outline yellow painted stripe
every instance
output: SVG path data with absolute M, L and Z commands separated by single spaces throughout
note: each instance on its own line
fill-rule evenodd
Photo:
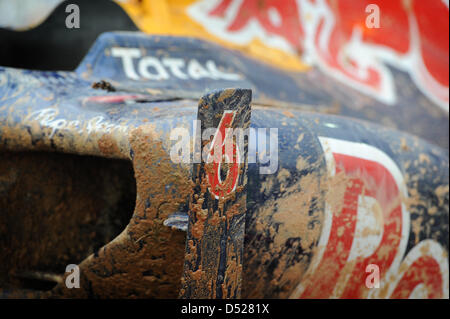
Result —
M 244 45 L 234 43 L 220 38 L 210 33 L 200 24 L 189 17 L 185 10 L 190 6 L 197 1 L 195 0 L 115 0 L 126 12 L 132 19 L 139 29 L 146 33 L 152 34 L 194 37 L 212 41 L 231 49 L 236 49 L 254 58 L 280 68 L 292 71 L 305 71 L 310 67 L 302 62 L 300 56 L 275 48 L 267 46 L 260 39 L 254 38 L 251 42 Z

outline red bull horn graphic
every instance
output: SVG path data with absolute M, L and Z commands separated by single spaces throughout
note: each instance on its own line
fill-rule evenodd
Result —
M 311 65 L 315 65 L 329 75 L 387 104 L 395 104 L 397 100 L 396 86 L 388 66 L 393 66 L 408 73 L 425 95 L 448 112 L 449 94 L 449 2 L 444 0 L 421 1 L 417 0 L 377 0 L 352 1 L 300 0 L 263 1 L 255 0 L 220 0 L 216 1 L 204 0 L 192 4 L 188 9 L 189 15 L 216 36 L 240 44 L 248 43 L 255 39 L 260 39 L 267 45 L 293 53 L 298 52 L 304 61 Z M 374 28 L 366 22 L 370 11 L 366 15 L 362 14 L 369 5 L 375 5 L 379 14 L 379 28 Z

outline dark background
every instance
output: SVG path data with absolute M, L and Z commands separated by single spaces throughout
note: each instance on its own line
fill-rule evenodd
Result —
M 40 70 L 75 70 L 99 34 L 108 31 L 137 31 L 137 28 L 131 19 L 119 5 L 110 0 L 73 0 L 61 3 L 47 18 L 43 23 L 32 29 L 25 31 L 17 31 L 0 28 L 0 66 Z M 67 29 L 65 21 L 69 13 L 65 13 L 65 7 L 70 4 L 78 4 L 80 11 L 80 28 Z

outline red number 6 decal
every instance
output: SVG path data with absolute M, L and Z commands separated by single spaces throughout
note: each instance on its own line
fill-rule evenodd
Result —
M 216 199 L 222 198 L 232 193 L 236 188 L 239 175 L 240 151 L 238 146 L 233 140 L 233 130 L 231 127 L 237 111 L 227 111 L 225 111 L 210 146 L 207 159 L 206 170 L 210 186 L 210 192 L 214 195 Z M 222 181 L 221 171 L 226 172 L 226 178 Z M 226 167 L 223 166 L 225 163 Z

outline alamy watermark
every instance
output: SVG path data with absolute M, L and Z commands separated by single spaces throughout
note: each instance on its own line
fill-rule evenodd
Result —
M 68 289 L 76 288 L 80 288 L 80 271 L 78 265 L 74 264 L 68 264 L 66 268 L 66 273 L 71 273 L 66 277 L 65 282 L 65 284 Z
M 80 10 L 78 5 L 74 4 L 68 4 L 65 9 L 65 13 L 69 13 L 67 16 L 65 20 L 65 24 L 68 29 L 71 29 L 76 28 L 76 29 L 80 28 Z
M 380 273 L 379 266 L 375 264 L 369 264 L 368 266 L 367 264 L 365 271 L 370 274 L 366 277 L 365 286 L 370 289 L 375 288 L 380 288 Z

